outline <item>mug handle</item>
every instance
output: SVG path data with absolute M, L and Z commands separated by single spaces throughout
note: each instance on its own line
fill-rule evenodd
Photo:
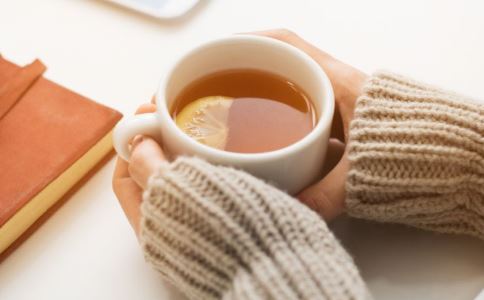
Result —
M 125 117 L 115 126 L 113 133 L 113 144 L 116 151 L 120 157 L 126 161 L 129 161 L 130 154 L 129 147 L 129 142 L 137 135 L 146 135 L 155 139 L 156 141 L 161 142 L 161 132 L 159 123 L 157 113 L 146 113 L 142 114 Z

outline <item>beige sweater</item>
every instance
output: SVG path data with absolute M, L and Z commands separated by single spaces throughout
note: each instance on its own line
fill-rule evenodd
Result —
M 196 158 L 179 158 L 173 163 L 164 165 L 150 180 L 142 206 L 141 241 L 147 260 L 161 273 L 192 299 L 370 299 L 367 289 L 351 259 L 318 215 L 286 194 L 244 172 L 225 167 L 214 166 Z M 349 214 L 358 217 L 387 222 L 397 222 L 443 232 L 463 233 L 484 238 L 484 107 L 476 104 L 463 103 L 461 97 L 389 73 L 378 73 L 368 81 L 364 93 L 357 102 L 354 121 L 351 126 L 349 143 L 351 167 L 347 183 L 347 207 Z

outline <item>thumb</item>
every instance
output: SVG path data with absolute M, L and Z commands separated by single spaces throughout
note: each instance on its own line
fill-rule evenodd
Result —
M 159 144 L 150 137 L 138 136 L 133 142 L 131 152 L 130 160 L 128 168 L 129 173 L 132 179 L 143 189 L 147 188 L 148 179 L 160 166 L 165 160 L 164 154 Z
M 345 192 L 345 184 L 347 175 L 349 168 L 349 162 L 347 158 L 347 152 L 345 152 L 341 159 L 335 167 L 320 181 L 302 191 L 297 197 L 302 202 L 320 215 L 327 221 L 331 220 L 343 212 L 344 208 Z

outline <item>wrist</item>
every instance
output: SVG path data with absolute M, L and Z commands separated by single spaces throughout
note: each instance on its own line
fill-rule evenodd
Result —
M 345 141 L 348 141 L 349 125 L 353 117 L 357 99 L 362 95 L 364 88 L 369 76 L 363 72 L 339 61 L 335 61 L 336 67 L 338 71 L 338 75 L 333 82 L 333 86 L 336 98 L 336 108 L 341 118 L 342 126 L 344 129 L 344 133 Z

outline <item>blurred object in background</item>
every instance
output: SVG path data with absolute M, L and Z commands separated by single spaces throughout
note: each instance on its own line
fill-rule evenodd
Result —
M 484 300 L 484 289 L 483 289 L 480 294 L 479 294 L 475 300 Z
M 169 18 L 175 18 L 181 16 L 194 7 L 199 0 L 106 0 L 132 9 L 155 17 L 164 19 Z

